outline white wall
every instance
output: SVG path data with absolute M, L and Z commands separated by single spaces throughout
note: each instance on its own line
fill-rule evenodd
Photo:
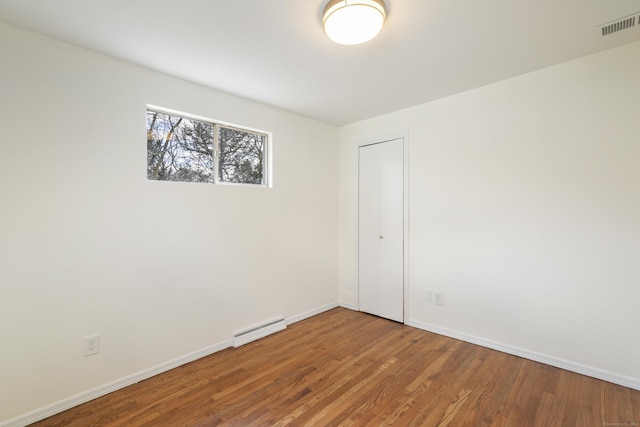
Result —
M 58 401 L 229 339 L 232 331 L 278 315 L 295 316 L 338 301 L 338 131 L 335 127 L 226 94 L 14 28 L 0 23 L 0 288 L 0 423 Z M 146 177 L 145 110 L 148 103 L 273 132 L 273 189 L 148 181 Z M 83 359 L 81 338 L 90 333 L 102 333 L 101 354 Z
M 518 349 L 589 370 L 640 388 L 640 342 L 638 338 L 640 281 L 640 43 L 635 43 L 405 110 L 340 128 L 340 267 L 341 300 L 356 305 L 356 226 L 357 164 L 355 147 L 359 141 L 396 132 L 409 131 L 409 249 L 410 323 L 510 349 Z M 444 291 L 443 307 L 424 301 L 424 289 Z

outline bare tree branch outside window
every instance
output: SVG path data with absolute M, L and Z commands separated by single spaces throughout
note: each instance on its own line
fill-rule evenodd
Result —
M 233 128 L 220 126 L 215 124 L 155 111 L 147 110 L 147 177 L 151 180 L 190 182 L 220 182 L 265 185 L 264 166 L 265 151 L 267 139 L 266 135 Z M 214 149 L 214 132 L 218 132 L 218 145 L 217 156 L 218 176 L 216 181 L 214 169 L 216 153 Z
M 218 177 L 221 182 L 264 184 L 263 169 L 263 156 L 266 139 L 265 135 L 253 133 L 225 127 L 219 127 L 219 161 Z

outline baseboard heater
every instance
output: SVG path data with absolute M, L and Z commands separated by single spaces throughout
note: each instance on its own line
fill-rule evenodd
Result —
M 259 339 L 283 330 L 287 327 L 285 319 L 281 316 L 262 323 L 239 331 L 233 332 L 232 336 L 233 346 L 237 347 Z

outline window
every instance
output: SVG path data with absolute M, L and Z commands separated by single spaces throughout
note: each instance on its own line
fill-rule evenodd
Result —
M 147 109 L 147 177 L 151 180 L 262 185 L 267 186 L 267 160 L 268 134 L 221 124 L 155 109 Z

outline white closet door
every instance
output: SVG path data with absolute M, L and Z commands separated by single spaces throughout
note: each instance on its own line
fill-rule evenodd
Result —
M 404 270 L 403 266 L 404 254 L 404 147 L 403 138 L 391 141 L 359 147 L 359 238 L 358 248 L 359 310 L 400 322 L 404 321 Z

